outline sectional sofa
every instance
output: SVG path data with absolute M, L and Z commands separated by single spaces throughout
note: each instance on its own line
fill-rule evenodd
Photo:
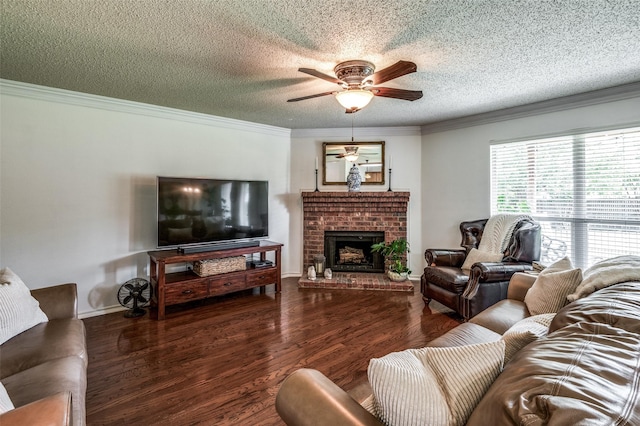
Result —
M 77 284 L 63 284 L 31 291 L 31 295 L 37 300 L 48 319 L 0 344 L 0 380 L 15 408 L 0 415 L 0 425 L 68 425 L 81 426 L 86 424 L 85 403 L 88 357 L 86 343 L 86 333 L 83 321 L 77 318 Z
M 608 286 L 564 306 L 543 326 L 544 332 L 513 354 L 491 379 L 467 414 L 447 424 L 465 424 L 470 426 L 519 424 L 536 425 L 636 425 L 640 424 L 640 281 L 627 281 Z M 371 400 L 357 401 L 317 370 L 302 369 L 294 372 L 283 382 L 276 398 L 276 409 L 287 425 L 362 425 L 403 424 L 386 415 Z M 516 273 L 509 283 L 507 299 L 501 301 L 428 344 L 428 348 L 413 350 L 413 354 L 422 354 L 430 349 L 447 350 L 457 347 L 481 348 L 504 340 L 503 336 L 523 320 L 531 317 L 524 300 L 536 277 L 525 273 Z M 396 386 L 389 391 L 404 394 L 394 402 L 409 405 L 411 410 L 421 410 L 428 404 L 414 395 L 422 390 L 408 391 Z M 456 395 L 460 399 L 449 407 L 443 402 L 430 408 L 434 412 L 441 411 L 452 417 L 466 391 L 472 392 L 478 384 L 473 382 Z M 448 374 L 454 376 L 463 368 L 454 359 L 442 363 L 450 362 Z M 466 355 L 472 362 L 483 363 L 481 350 Z M 449 402 L 453 391 L 449 387 L 443 400 Z M 394 362 L 391 369 L 403 369 Z M 368 371 L 371 378 L 372 363 Z

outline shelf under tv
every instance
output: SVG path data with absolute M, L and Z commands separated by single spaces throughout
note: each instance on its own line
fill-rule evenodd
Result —
M 153 287 L 152 310 L 152 316 L 159 320 L 165 319 L 167 306 L 198 300 L 247 289 L 259 287 L 261 292 L 265 292 L 265 285 L 275 284 L 276 292 L 281 292 L 281 249 L 283 244 L 270 241 L 260 241 L 258 245 L 220 249 L 191 253 L 181 253 L 177 250 L 164 250 L 147 252 L 150 258 L 150 274 Z M 266 256 L 268 252 L 275 252 L 275 261 L 272 265 L 261 267 L 250 267 L 245 270 L 202 277 L 189 270 L 177 272 L 166 273 L 167 265 L 188 263 L 203 260 L 249 255 L 259 253 L 260 261 L 266 263 Z

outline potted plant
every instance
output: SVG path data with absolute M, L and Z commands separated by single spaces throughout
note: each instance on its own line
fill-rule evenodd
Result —
M 409 244 L 403 237 L 389 242 L 380 242 L 372 245 L 371 248 L 372 252 L 381 253 L 389 263 L 387 274 L 392 281 L 402 281 L 406 280 L 411 272 L 407 265 L 407 259 L 406 254 L 409 253 Z

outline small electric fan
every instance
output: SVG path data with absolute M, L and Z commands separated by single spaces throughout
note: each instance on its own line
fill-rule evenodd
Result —
M 151 299 L 151 285 L 146 279 L 140 278 L 134 278 L 124 283 L 119 289 L 117 297 L 120 304 L 124 307 L 130 309 L 123 315 L 127 318 L 133 318 L 143 316 L 146 312 L 143 308 L 149 304 Z

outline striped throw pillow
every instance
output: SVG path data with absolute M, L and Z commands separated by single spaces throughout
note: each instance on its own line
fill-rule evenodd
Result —
M 530 343 L 542 337 L 547 335 L 550 324 L 556 314 L 550 313 L 528 317 L 516 323 L 503 334 L 502 338 L 505 342 L 505 364 L 509 362 L 517 352 Z
M 575 291 L 575 290 L 582 281 L 582 272 L 579 268 L 575 269 L 559 270 L 552 266 L 542 271 L 536 279 L 534 283 L 525 295 L 524 302 L 531 315 L 535 315 L 547 313 L 556 313 L 568 303 L 567 296 Z
M 378 411 L 377 403 L 373 394 L 372 394 L 359 404 L 375 417 L 378 418 L 380 417 Z
M 48 319 L 39 306 L 39 302 L 32 296 L 29 289 L 17 275 L 7 267 L 0 270 L 0 344 L 40 323 L 48 321 Z
M 370 361 L 368 372 L 369 381 L 372 387 L 379 418 L 386 424 L 398 426 L 405 425 L 464 425 L 473 410 L 503 368 L 505 342 L 500 340 L 495 342 L 455 347 L 431 347 L 392 353 Z

